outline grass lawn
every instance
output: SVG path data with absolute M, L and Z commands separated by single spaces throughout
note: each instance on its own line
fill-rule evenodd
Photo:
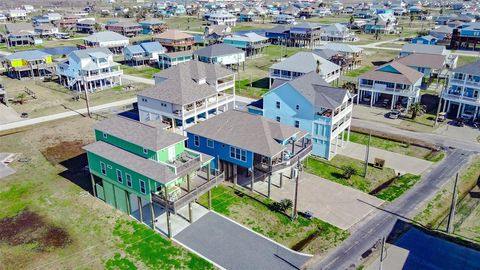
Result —
M 367 177 L 363 177 L 364 168 L 364 164 L 362 161 L 340 155 L 336 155 L 332 160 L 328 161 L 321 159 L 317 159 L 313 157 L 309 157 L 305 163 L 306 171 L 326 179 L 348 186 L 358 189 L 365 192 L 369 192 L 381 184 L 395 177 L 395 173 L 393 169 L 388 168 L 380 169 L 369 166 L 367 172 Z M 356 172 L 348 181 L 343 175 L 343 171 L 346 166 L 354 168 Z
M 241 187 L 234 187 L 230 185 L 222 184 L 212 190 L 212 207 L 215 211 L 232 219 L 284 245 L 295 249 L 304 252 L 319 254 L 323 253 L 348 237 L 348 231 L 343 231 L 332 225 L 317 219 L 308 220 L 300 215 L 297 220 L 291 221 L 290 217 L 283 213 L 273 211 L 270 207 L 273 201 L 269 199 Z M 206 194 L 199 199 L 199 203 L 205 206 L 207 205 L 207 198 Z M 313 238 L 312 240 L 305 243 L 305 239 Z M 316 233 L 317 237 L 311 237 Z
M 442 159 L 444 154 L 445 153 L 441 152 L 443 154 L 432 154 L 431 150 L 426 148 L 414 145 L 410 145 L 405 143 L 394 141 L 378 137 L 372 136 L 370 144 L 373 147 L 405 155 L 411 156 L 428 160 L 433 161 L 438 161 Z M 367 145 L 369 139 L 369 135 L 352 131 L 350 135 L 350 141 L 356 143 Z
M 471 56 L 458 56 L 457 66 L 459 67 L 473 62 L 479 61 L 480 59 L 479 57 Z
M 438 191 L 434 197 L 427 204 L 423 209 L 418 212 L 414 219 L 416 221 L 429 228 L 437 229 L 442 226 L 441 230 L 446 228 L 442 224 L 448 214 L 452 198 L 452 194 L 454 179 L 453 177 L 442 189 Z M 458 199 L 460 206 L 456 208 L 460 208 L 462 203 L 468 203 L 468 200 L 478 200 L 478 198 L 472 198 L 469 194 L 476 185 L 480 178 L 480 156 L 476 155 L 464 168 L 464 170 L 460 172 L 460 175 L 457 188 L 458 192 Z M 480 224 L 479 219 L 476 219 L 474 223 L 471 223 L 467 226 L 475 226 L 477 229 L 476 233 L 477 233 L 476 237 L 477 241 L 480 241 Z M 475 216 L 477 210 L 471 209 L 468 212 Z M 462 228 L 462 224 L 458 227 Z
M 186 30 L 191 31 L 202 32 L 202 34 L 204 30 L 204 26 L 206 26 L 206 21 L 200 18 L 193 16 L 174 16 L 164 19 L 164 20 L 170 30 L 171 29 Z
M 145 78 L 152 79 L 154 74 L 155 74 L 161 71 L 162 70 L 158 68 L 145 65 L 146 66 L 131 66 L 123 64 L 122 66 L 121 64 L 121 69 L 123 70 L 124 74 L 142 77 Z
M 390 185 L 386 188 L 384 189 L 380 192 L 376 194 L 376 197 L 380 198 L 380 199 L 388 201 L 392 201 L 399 197 L 405 192 L 415 185 L 420 179 L 421 177 L 417 175 L 407 174 L 401 176 L 397 179 Z
M 357 77 L 373 69 L 373 66 L 369 65 L 368 66 L 364 66 L 354 70 L 348 72 L 343 76 L 352 77 Z
M 36 99 L 29 97 L 26 102 L 22 104 L 12 103 L 8 104 L 17 112 L 20 113 L 24 112 L 28 113 L 30 118 L 79 109 L 86 107 L 84 99 L 77 101 L 72 100 L 73 92 L 53 81 L 45 82 L 40 79 L 32 80 L 22 80 L 12 79 L 2 76 L 4 86 L 9 92 L 9 97 L 14 99 L 24 92 L 25 87 L 31 89 L 36 95 Z M 119 86 L 108 89 L 100 90 L 89 95 L 91 106 L 98 105 L 129 98 L 135 97 L 137 92 L 144 89 L 149 86 L 139 83 L 135 83 L 135 90 L 125 90 Z M 128 83 L 124 81 L 124 86 Z
M 18 172 L 0 180 L 0 264 L 2 269 L 185 269 L 214 269 L 209 263 L 157 234 L 144 226 L 132 221 L 127 215 L 116 210 L 101 200 L 93 198 L 84 188 L 90 188 L 89 177 L 82 170 L 82 162 L 76 157 L 82 153 L 81 146 L 93 141 L 92 125 L 97 122 L 89 118 L 76 117 L 37 126 L 33 129 L 2 136 L 0 140 L 0 152 L 19 153 L 10 166 Z

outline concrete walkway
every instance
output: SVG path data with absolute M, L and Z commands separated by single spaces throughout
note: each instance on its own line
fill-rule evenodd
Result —
M 313 256 L 293 251 L 239 224 L 214 212 L 209 212 L 175 236 L 174 239 L 182 244 L 226 269 L 233 270 L 249 270 L 266 269 L 287 270 L 300 269 L 303 264 Z
M 385 160 L 385 167 L 391 168 L 398 172 L 403 173 L 401 174 L 408 173 L 418 175 L 422 174 L 426 170 L 434 164 L 426 160 L 404 155 L 393 152 L 380 149 L 374 147 L 370 147 L 369 162 L 374 164 L 375 158 L 380 158 Z M 350 157 L 356 159 L 361 160 L 365 160 L 366 149 L 366 145 L 350 142 L 343 147 L 339 149 L 338 154 Z
M 144 78 L 130 75 L 124 74 L 122 74 L 121 77 L 122 79 L 134 82 L 142 83 L 150 85 L 154 85 L 155 83 L 153 79 Z
M 0 103 L 0 124 L 3 124 L 17 121 L 21 120 L 20 116 L 19 115 L 14 109 L 10 107 Z
M 79 109 L 75 111 L 71 111 L 40 117 L 29 119 L 19 121 L 0 125 L 0 131 L 3 131 L 42 123 L 56 120 L 74 116 L 77 116 L 81 114 L 86 114 L 87 112 L 86 108 L 82 108 L 84 109 Z M 136 102 L 137 98 L 131 98 L 123 100 L 109 103 L 91 107 L 90 110 L 92 112 L 96 112 L 105 110 L 109 109 L 113 107 L 119 107 L 129 105 Z
M 368 215 L 378 207 L 383 204 L 383 201 L 375 197 L 350 187 L 339 184 L 308 173 L 302 172 L 299 177 L 298 209 L 303 212 L 308 211 L 312 212 L 315 217 L 334 225 L 344 230 L 347 230 Z M 272 179 L 271 199 L 278 201 L 286 198 L 294 200 L 294 193 L 295 185 L 293 180 L 283 177 L 283 186 L 279 189 L 279 175 L 275 175 Z M 254 186 L 254 190 L 263 194 L 267 194 L 268 186 L 267 182 L 256 182 Z

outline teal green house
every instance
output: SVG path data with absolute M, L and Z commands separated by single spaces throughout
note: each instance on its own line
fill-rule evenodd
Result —
M 188 206 L 191 222 L 191 204 L 199 196 L 207 192 L 210 194 L 210 190 L 217 182 L 222 180 L 221 175 L 210 168 L 210 161 L 214 158 L 189 149 L 185 147 L 186 137 L 167 131 L 163 123 L 152 123 L 146 124 L 120 116 L 116 116 L 93 125 L 96 142 L 83 147 L 87 153 L 88 163 L 94 195 L 117 209 L 133 216 L 137 215 L 141 222 L 146 222 L 155 229 L 155 224 L 159 215 L 155 213 L 155 209 L 159 209 L 166 216 L 168 225 L 170 222 L 170 214 L 175 214 L 183 207 Z M 168 235 L 171 236 L 170 224 L 168 230 Z M 148 211 L 149 221 L 145 217 Z M 194 197 L 191 192 L 195 192 Z

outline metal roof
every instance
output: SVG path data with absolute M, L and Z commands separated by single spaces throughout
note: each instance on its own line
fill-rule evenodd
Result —
M 229 55 L 236 54 L 245 54 L 244 50 L 239 49 L 227 44 L 222 43 L 218 43 L 218 44 L 211 45 L 200 49 L 194 52 L 194 55 L 196 55 L 208 57 L 213 57 Z
M 320 74 L 325 75 L 340 69 L 341 67 L 327 60 L 312 52 L 299 52 L 285 59 L 279 63 L 274 64 L 269 68 L 273 69 L 284 70 L 293 72 L 308 73 L 312 71 L 316 71 L 319 63 L 320 70 Z

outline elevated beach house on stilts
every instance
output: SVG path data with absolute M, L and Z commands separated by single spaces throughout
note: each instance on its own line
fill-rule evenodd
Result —
M 176 218 L 175 224 L 193 222 L 193 205 L 196 199 L 203 194 L 208 193 L 210 200 L 210 190 L 223 180 L 223 176 L 209 166 L 213 157 L 188 149 L 185 145 L 186 137 L 165 130 L 165 126 L 159 122 L 147 124 L 119 116 L 113 116 L 94 125 L 96 142 L 83 147 L 87 153 L 89 170 L 93 189 L 94 196 L 116 208 L 136 218 L 141 222 L 172 237 L 175 230 L 171 224 L 171 220 Z M 183 210 L 187 210 L 186 221 L 176 215 Z

